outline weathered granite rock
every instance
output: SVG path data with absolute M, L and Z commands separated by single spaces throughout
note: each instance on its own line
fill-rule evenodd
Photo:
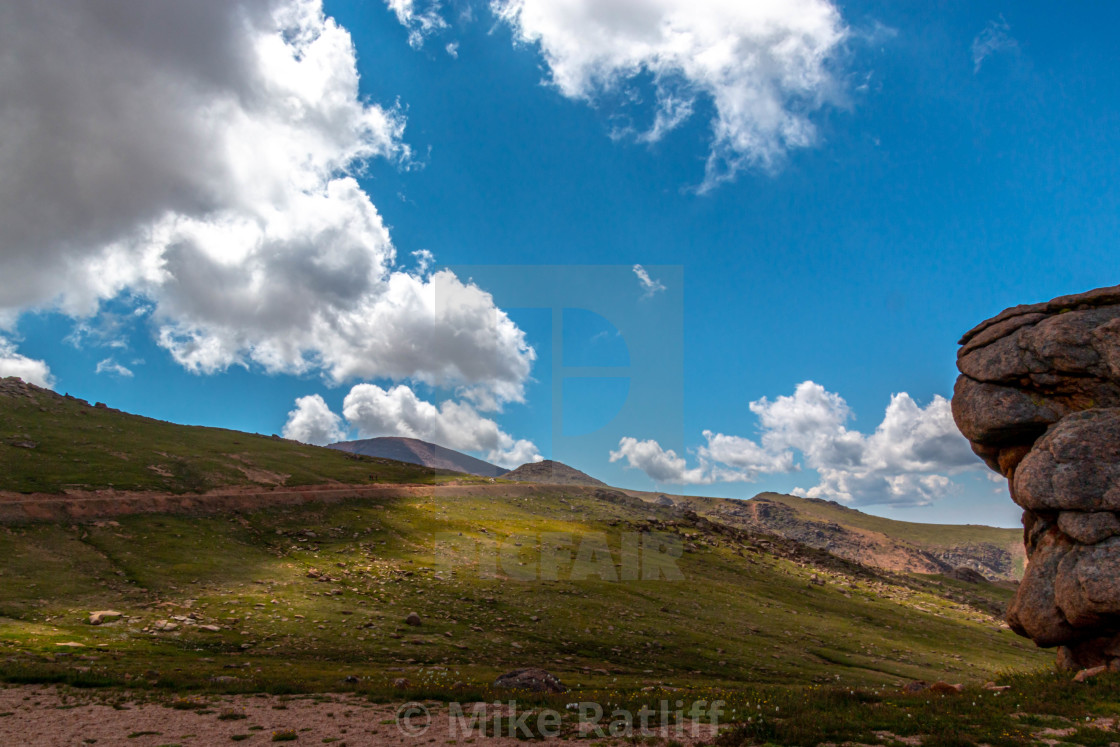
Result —
M 952 404 L 955 421 L 981 459 L 1008 479 L 1012 497 L 1024 510 L 1024 541 L 1030 563 L 1006 617 L 1013 630 L 1043 646 L 1058 646 L 1058 666 L 1078 671 L 1105 666 L 1120 669 L 1120 285 L 1006 310 L 963 336 L 957 362 L 960 372 Z
M 1007 621 L 1012 630 L 1033 640 L 1041 646 L 1053 646 L 1079 638 L 1077 632 L 1063 616 L 1055 597 L 1055 582 L 1061 561 L 1072 547 L 1072 543 L 1054 527 L 1046 532 L 1038 543 L 1014 598 L 1007 612 Z
M 1120 518 L 1115 513 L 1107 512 L 1096 512 L 1086 513 L 1067 511 L 1059 514 L 1057 519 L 1059 527 L 1064 534 L 1080 544 L 1093 545 L 1103 541 L 1111 537 L 1120 535 Z
M 1120 538 L 1112 538 L 1090 546 L 1076 545 L 1061 557 L 1054 583 L 1054 596 L 1057 606 L 1066 620 L 1073 626 L 1080 629 L 1093 628 L 1120 622 Z

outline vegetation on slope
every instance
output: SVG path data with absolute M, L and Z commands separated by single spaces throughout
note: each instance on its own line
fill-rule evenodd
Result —
M 247 661 L 252 665 L 232 673 L 239 688 L 335 688 L 348 673 L 382 689 L 401 672 L 416 678 L 421 668 L 443 667 L 443 680 L 480 684 L 515 666 L 544 665 L 578 687 L 719 686 L 747 683 L 889 684 L 915 678 L 984 681 L 1006 670 L 1033 669 L 1051 660 L 1005 628 L 994 616 L 1010 594 L 1001 587 L 882 575 L 776 539 L 729 534 L 727 529 L 583 489 L 541 487 L 532 496 L 504 496 L 488 487 L 444 502 L 427 496 L 267 510 L 229 517 L 132 516 L 86 525 L 28 525 L 0 530 L 0 618 L 0 676 L 15 677 L 28 669 L 73 672 L 74 651 L 97 654 L 95 670 L 116 681 L 143 682 L 151 669 L 166 686 L 201 686 Z M 616 569 L 621 567 L 622 534 L 653 527 L 682 538 L 687 549 L 678 563 L 684 580 L 613 581 L 518 579 L 517 562 L 532 570 L 541 557 L 535 538 L 546 532 L 568 533 L 576 551 L 583 537 L 605 537 Z M 86 623 L 91 610 L 120 610 L 127 618 L 97 627 Z M 506 555 L 494 579 L 485 577 L 485 558 L 501 541 Z M 482 549 L 482 556 L 453 555 L 441 537 Z M 425 622 L 413 629 L 402 622 L 414 610 Z M 173 631 L 156 629 L 161 619 L 177 625 Z

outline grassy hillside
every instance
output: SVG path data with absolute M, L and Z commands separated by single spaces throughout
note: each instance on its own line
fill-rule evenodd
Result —
M 876 575 L 791 543 L 732 535 L 705 522 L 692 523 L 588 489 L 542 487 L 529 497 L 503 496 L 501 485 L 449 500 L 424 497 L 269 510 L 228 517 L 132 516 L 86 525 L 33 525 L 0 529 L 0 658 L 0 677 L 47 669 L 72 674 L 77 653 L 94 653 L 97 676 L 160 681 L 200 685 L 248 661 L 252 666 L 232 672 L 238 687 L 334 688 L 350 673 L 381 686 L 399 675 L 478 684 L 516 666 L 542 665 L 573 685 L 638 688 L 653 684 L 813 683 L 884 684 L 915 678 L 984 681 L 1006 671 L 1046 666 L 1052 659 L 1009 631 L 995 618 L 1009 593 L 997 587 Z M 621 569 L 621 533 L 653 526 L 681 537 L 688 548 L 679 562 L 683 580 L 611 581 L 516 578 L 541 558 L 535 539 L 543 532 L 567 532 L 573 537 L 605 537 L 616 569 Z M 495 578 L 480 577 L 479 559 L 451 553 L 439 537 L 474 543 L 488 554 L 504 539 L 508 557 Z M 86 623 L 91 610 L 119 610 L 128 618 L 98 627 Z M 402 624 L 412 610 L 426 621 L 418 629 Z M 155 629 L 159 619 L 178 624 L 172 632 Z M 455 556 L 462 564 L 440 567 Z
M 336 482 L 352 484 L 446 481 L 452 473 L 380 459 L 358 456 L 281 439 L 215 428 L 182 426 L 100 407 L 6 378 L 0 387 L 0 491 L 57 493 L 75 489 L 149 490 L 181 493 L 240 486 L 294 486 Z

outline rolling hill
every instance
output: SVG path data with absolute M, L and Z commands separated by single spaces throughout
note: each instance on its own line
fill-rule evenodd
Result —
M 380 437 L 368 439 L 333 443 L 328 448 L 366 456 L 383 458 L 440 469 L 487 477 L 495 477 L 504 476 L 509 470 L 462 453 L 436 444 L 417 439 L 401 437 Z

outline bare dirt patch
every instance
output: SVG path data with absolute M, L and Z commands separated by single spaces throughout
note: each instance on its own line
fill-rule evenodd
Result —
M 160 702 L 137 702 L 129 693 L 99 691 L 95 692 L 48 686 L 14 686 L 0 689 L 0 744 L 45 745 L 132 745 L 139 747 L 166 745 L 270 744 L 276 741 L 292 741 L 298 744 L 391 745 L 447 744 L 454 739 L 497 745 L 522 745 L 526 742 L 507 736 L 480 737 L 477 731 L 469 735 L 450 718 L 447 704 L 427 704 L 431 720 L 411 721 L 412 728 L 399 726 L 397 717 L 402 704 L 374 704 L 359 696 L 331 694 L 296 696 L 245 695 L 227 696 L 197 696 L 179 699 L 161 695 Z M 687 746 L 711 739 L 714 731 L 710 725 L 688 725 L 660 737 L 652 736 L 647 744 L 665 743 L 668 736 Z M 463 712 L 470 713 L 471 704 L 462 705 Z

